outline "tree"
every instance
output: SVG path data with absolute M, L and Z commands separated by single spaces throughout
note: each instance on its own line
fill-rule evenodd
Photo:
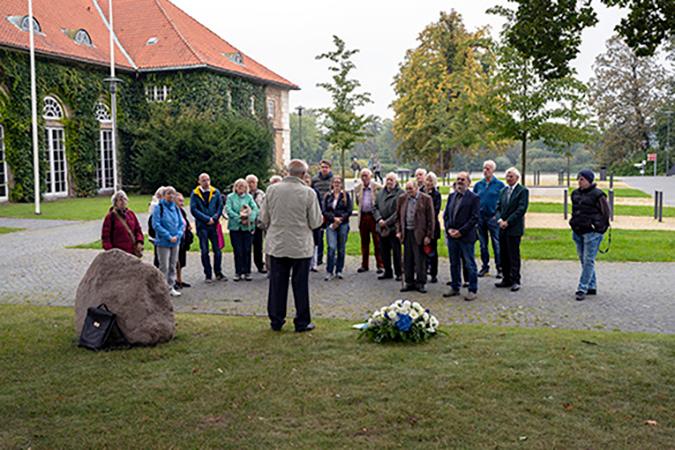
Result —
M 459 14 L 453 11 L 449 13 L 441 13 L 439 20 L 427 26 L 418 37 L 419 46 L 406 52 L 405 58 L 394 81 L 394 89 L 397 96 L 392 105 L 395 113 L 394 124 L 394 134 L 400 141 L 399 154 L 404 160 L 421 161 L 431 165 L 441 160 L 441 166 L 451 158 L 453 152 L 476 148 L 482 145 L 491 145 L 493 137 L 485 111 L 492 98 L 488 96 L 490 74 L 494 64 L 491 42 L 486 28 L 472 33 L 467 31 Z
M 666 72 L 659 64 L 655 57 L 638 57 L 619 37 L 615 36 L 607 40 L 607 51 L 597 57 L 594 66 L 595 74 L 590 83 L 591 104 L 596 114 L 601 134 L 596 156 L 601 163 L 609 165 L 629 162 L 638 153 L 643 153 L 654 144 L 652 137 L 657 113 L 665 100 Z
M 352 146 L 363 139 L 366 134 L 364 130 L 365 126 L 371 121 L 371 117 L 357 113 L 356 109 L 371 102 L 369 92 L 357 93 L 361 85 L 358 80 L 350 78 L 350 74 L 356 67 L 351 58 L 360 51 L 358 49 L 348 50 L 344 41 L 337 36 L 333 36 L 335 50 L 320 54 L 315 59 L 320 60 L 326 60 L 330 61 L 329 70 L 332 74 L 332 83 L 318 83 L 317 86 L 325 89 L 330 93 L 333 103 L 332 107 L 319 109 L 324 115 L 324 125 L 327 130 L 324 138 L 340 153 L 341 171 L 343 179 L 345 175 L 345 153 L 351 150 Z
M 596 24 L 599 21 L 591 0 L 508 0 L 518 4 L 514 14 L 514 21 L 506 37 L 508 44 L 532 60 L 535 69 L 539 75 L 547 79 L 562 78 L 571 74 L 569 64 L 578 54 L 583 30 Z M 638 56 L 652 56 L 661 43 L 665 42 L 675 31 L 675 2 L 671 0 L 600 0 L 603 4 L 609 7 L 628 8 L 628 13 L 614 30 Z M 493 8 L 492 12 L 502 13 L 506 8 Z
M 319 128 L 319 112 L 312 109 L 304 109 L 302 113 L 302 120 L 297 113 L 290 114 L 291 144 L 291 157 L 305 160 L 310 163 L 319 161 L 327 147 L 327 145 Z M 300 119 L 302 123 L 300 128 Z

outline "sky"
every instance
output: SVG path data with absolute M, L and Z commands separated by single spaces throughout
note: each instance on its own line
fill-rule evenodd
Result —
M 496 37 L 503 23 L 501 17 L 485 14 L 487 9 L 497 4 L 510 5 L 506 0 L 421 0 L 413 1 L 391 0 L 321 0 L 252 0 L 240 2 L 208 0 L 172 0 L 175 4 L 244 53 L 301 87 L 301 91 L 292 91 L 290 97 L 291 107 L 318 108 L 330 105 L 330 97 L 317 83 L 331 80 L 326 61 L 316 61 L 315 56 L 332 48 L 332 35 L 336 34 L 346 41 L 347 47 L 361 50 L 354 58 L 357 67 L 353 74 L 362 84 L 363 89 L 371 93 L 373 102 L 360 111 L 386 118 L 393 118 L 393 112 L 389 106 L 394 98 L 392 83 L 407 50 L 416 47 L 416 38 L 425 26 L 437 20 L 441 11 L 456 10 L 461 14 L 469 31 L 487 25 Z M 593 74 L 592 67 L 595 57 L 605 49 L 605 42 L 624 13 L 616 8 L 608 9 L 594 1 L 599 18 L 597 26 L 584 32 L 580 54 L 573 64 L 582 80 L 587 81 Z

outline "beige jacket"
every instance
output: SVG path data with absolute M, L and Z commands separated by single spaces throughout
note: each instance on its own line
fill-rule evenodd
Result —
M 282 182 L 270 186 L 267 191 L 261 207 L 260 217 L 261 223 L 267 231 L 267 236 L 265 246 L 266 253 L 275 257 L 285 257 L 297 259 L 312 257 L 314 249 L 313 235 L 312 230 L 322 226 L 323 219 L 316 192 L 307 186 L 297 177 L 288 176 L 284 178 Z
M 358 207 L 358 213 L 359 219 L 361 212 L 361 206 L 363 198 L 363 183 L 359 182 L 354 188 L 354 197 L 356 204 Z M 378 183 L 371 179 L 370 184 L 371 188 L 373 191 L 373 213 L 375 209 L 375 203 L 377 196 L 379 192 L 383 187 L 382 185 Z

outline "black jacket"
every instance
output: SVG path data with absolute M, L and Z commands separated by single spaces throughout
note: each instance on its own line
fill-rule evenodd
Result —
M 520 184 L 516 184 L 508 203 L 506 200 L 509 187 L 503 188 L 500 194 L 495 215 L 497 220 L 501 219 L 508 222 L 508 227 L 501 231 L 508 236 L 524 236 L 524 217 L 529 205 L 529 193 L 528 189 Z
M 342 218 L 342 223 L 349 223 L 349 219 L 352 213 L 353 206 L 350 195 L 346 192 L 341 193 L 335 208 L 333 208 L 334 196 L 332 192 L 328 192 L 323 198 L 323 202 L 322 209 L 327 227 L 331 225 L 336 217 Z
M 581 235 L 591 232 L 605 233 L 609 227 L 609 207 L 605 193 L 594 184 L 587 189 L 583 190 L 579 188 L 573 191 L 571 196 L 572 202 L 572 216 L 569 223 L 574 232 Z
M 439 216 L 442 203 L 442 197 L 438 189 L 433 189 L 433 191 L 427 193 L 432 199 L 434 210 L 435 225 L 435 229 L 433 239 L 440 239 L 441 228 L 440 225 Z
M 462 235 L 458 240 L 464 242 L 474 243 L 477 238 L 476 228 L 479 220 L 480 204 L 480 199 L 476 194 L 469 190 L 467 190 L 462 197 L 460 205 L 454 220 L 452 218 L 453 202 L 458 192 L 454 192 L 448 196 L 448 200 L 446 206 L 443 217 L 446 233 L 451 229 L 457 229 Z

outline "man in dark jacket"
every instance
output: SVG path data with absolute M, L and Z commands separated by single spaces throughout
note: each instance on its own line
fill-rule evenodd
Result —
M 333 164 L 329 161 L 324 159 L 320 161 L 320 172 L 311 179 L 311 187 L 317 191 L 319 196 L 319 203 L 321 204 L 326 194 L 330 191 L 332 184 L 333 174 L 331 170 Z M 321 265 L 323 262 L 324 236 L 324 229 L 322 226 L 318 232 L 319 243 L 318 241 L 317 265 Z
M 460 294 L 462 262 L 468 273 L 469 288 L 464 300 L 471 301 L 476 299 L 478 285 L 477 278 L 477 270 L 474 253 L 477 236 L 476 229 L 478 223 L 480 210 L 480 199 L 475 193 L 468 189 L 470 182 L 469 173 L 461 172 L 457 175 L 455 191 L 449 195 L 445 210 L 443 215 L 446 233 L 451 266 L 451 289 L 444 297 L 456 296 Z
M 398 199 L 403 193 L 403 191 L 398 184 L 398 176 L 393 172 L 389 172 L 385 178 L 385 186 L 377 195 L 375 204 L 374 217 L 376 221 L 376 231 L 380 236 L 380 249 L 384 267 L 384 273 L 377 278 L 381 280 L 394 278 L 394 273 L 397 281 L 401 281 L 402 272 L 401 267 L 401 243 L 396 234 L 396 222 L 398 217 L 396 208 Z M 392 253 L 393 255 L 393 273 L 392 270 Z
M 434 233 L 434 211 L 431 197 L 419 190 L 416 180 L 411 180 L 406 183 L 406 193 L 397 199 L 397 213 L 398 217 L 396 222 L 397 238 L 404 243 L 404 261 L 405 285 L 400 292 L 416 290 L 421 293 L 427 293 L 425 286 L 427 279 L 425 246 L 429 246 Z
M 609 206 L 605 193 L 594 184 L 594 173 L 588 169 L 583 169 L 578 174 L 578 189 L 574 190 L 571 196 L 572 202 L 572 216 L 569 223 L 573 231 L 573 239 L 576 245 L 582 269 L 576 294 L 576 300 L 580 301 L 584 300 L 586 295 L 595 295 L 597 291 L 597 284 L 595 268 L 595 260 L 605 233 L 609 227 L 609 219 L 610 215 Z
M 212 282 L 212 271 L 215 271 L 216 279 L 227 281 L 222 271 L 222 253 L 219 246 L 217 228 L 223 209 L 223 202 L 221 194 L 219 190 L 211 186 L 210 177 L 207 173 L 203 173 L 198 177 L 199 185 L 194 190 L 191 195 L 190 202 L 190 207 L 191 213 L 195 219 L 197 235 L 199 239 L 201 258 L 205 276 L 205 280 L 208 284 Z M 214 254 L 213 270 L 210 262 L 209 253 L 209 241 Z
M 521 277 L 521 270 L 520 244 L 524 231 L 524 217 L 529 205 L 529 190 L 519 183 L 520 173 L 515 167 L 511 167 L 506 173 L 507 186 L 502 189 L 496 208 L 496 214 L 497 222 L 500 228 L 499 244 L 500 248 L 500 256 L 503 274 L 503 280 L 494 286 L 501 288 L 510 288 L 514 293 L 520 289 Z

